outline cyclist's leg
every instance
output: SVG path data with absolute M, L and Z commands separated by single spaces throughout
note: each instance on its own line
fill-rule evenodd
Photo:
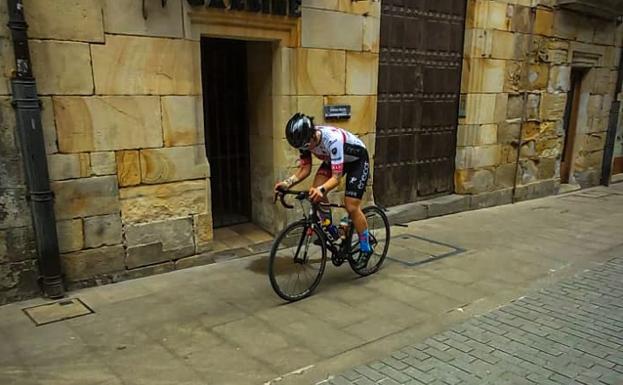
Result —
M 364 194 L 370 171 L 369 159 L 366 157 L 359 161 L 346 165 L 346 178 L 345 205 L 360 239 L 360 245 L 361 249 L 364 254 L 370 254 L 372 250 L 369 244 L 368 226 L 366 218 L 361 209 L 361 200 Z

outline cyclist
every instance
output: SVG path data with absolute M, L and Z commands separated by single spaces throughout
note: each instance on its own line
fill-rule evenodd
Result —
M 310 199 L 315 202 L 328 201 L 326 194 L 338 186 L 343 175 L 347 176 L 344 204 L 359 236 L 361 256 L 357 262 L 358 268 L 365 268 L 373 251 L 370 244 L 367 220 L 361 209 L 361 200 L 365 191 L 370 172 L 369 155 L 363 142 L 353 134 L 343 129 L 329 126 L 315 126 L 312 118 L 301 113 L 297 113 L 291 117 L 286 126 L 286 137 L 289 144 L 300 151 L 299 168 L 295 174 L 274 186 L 277 193 L 279 189 L 288 189 L 306 179 L 311 174 L 312 154 L 323 161 L 315 176 L 312 186 L 309 191 Z M 330 212 L 322 214 L 330 220 Z

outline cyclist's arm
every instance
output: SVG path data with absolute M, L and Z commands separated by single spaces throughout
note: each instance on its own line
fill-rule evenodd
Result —
M 312 162 L 311 152 L 307 151 L 301 151 L 300 156 L 299 167 L 296 173 L 283 181 L 289 189 L 290 188 L 299 183 L 305 179 L 310 175 Z
M 344 144 L 343 140 L 337 139 L 331 143 L 329 149 L 331 156 L 331 166 L 332 176 L 322 185 L 327 193 L 339 185 L 341 177 L 342 177 L 344 168 L 344 156 L 343 152 Z

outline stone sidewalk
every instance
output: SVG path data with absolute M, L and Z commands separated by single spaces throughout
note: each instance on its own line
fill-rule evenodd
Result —
M 363 365 L 319 383 L 335 385 L 369 385 L 376 384 L 391 385 L 494 384 L 559 385 L 563 384 L 608 385 L 623 384 L 623 257 L 619 257 L 576 277 L 520 298 L 499 309 L 471 319 L 442 333 L 415 344 L 407 346 L 381 360 Z
M 45 302 L 39 299 L 0 307 L 0 384 L 78 384 L 82 385 L 155 384 L 267 384 L 271 385 L 314 384 L 368 362 L 378 361 L 406 346 L 437 336 L 478 315 L 485 314 L 532 291 L 555 284 L 589 268 L 595 268 L 623 253 L 623 183 L 607 188 L 597 188 L 561 196 L 413 222 L 406 227 L 392 227 L 393 239 L 387 264 L 376 276 L 360 279 L 346 267 L 329 267 L 314 297 L 286 306 L 272 291 L 266 273 L 266 255 L 262 255 L 69 293 L 94 308 L 95 314 L 38 327 L 21 310 Z M 415 256 L 423 256 L 426 240 L 432 240 L 427 249 L 456 250 L 449 257 L 418 265 L 409 264 Z

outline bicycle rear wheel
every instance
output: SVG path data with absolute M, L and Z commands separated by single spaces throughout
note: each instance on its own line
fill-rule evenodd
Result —
M 390 240 L 390 227 L 389 222 L 384 212 L 378 206 L 371 206 L 363 209 L 363 212 L 367 220 L 370 237 L 370 243 L 374 250 L 373 254 L 369 258 L 368 263 L 365 268 L 359 269 L 354 262 L 361 257 L 357 241 L 357 248 L 353 247 L 354 251 L 350 260 L 351 268 L 358 274 L 362 276 L 368 276 L 378 271 L 382 265 L 386 257 L 388 251 Z
M 283 299 L 289 301 L 298 301 L 311 295 L 318 285 L 323 275 L 326 264 L 326 247 L 323 234 L 318 230 L 316 226 L 312 226 L 305 221 L 300 221 L 291 224 L 283 230 L 275 240 L 270 253 L 269 266 L 269 278 L 274 291 Z M 313 242 L 317 239 L 321 240 L 318 245 Z

